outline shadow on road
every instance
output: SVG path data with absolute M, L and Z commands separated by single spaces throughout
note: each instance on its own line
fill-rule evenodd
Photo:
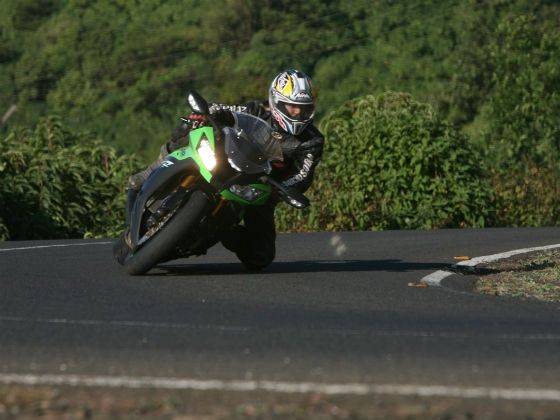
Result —
M 408 262 L 397 259 L 389 259 L 385 260 L 334 260 L 275 262 L 265 270 L 258 274 L 308 273 L 319 272 L 351 272 L 380 271 L 401 272 L 421 270 L 436 270 L 449 268 L 451 264 L 441 263 L 434 263 Z M 199 275 L 203 274 L 220 275 L 232 275 L 239 274 L 248 275 L 240 263 L 190 264 L 182 264 L 173 263 L 157 267 L 165 273 L 150 273 L 150 275 Z

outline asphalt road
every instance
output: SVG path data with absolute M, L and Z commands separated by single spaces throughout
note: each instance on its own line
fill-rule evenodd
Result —
M 232 254 L 217 246 L 207 256 L 169 263 L 143 277 L 127 277 L 112 260 L 110 244 L 75 246 L 86 241 L 5 242 L 0 244 L 0 373 L 9 373 L 156 376 L 207 379 L 244 379 L 346 383 L 488 386 L 560 389 L 560 305 L 475 295 L 442 288 L 411 288 L 407 284 L 454 263 L 454 255 L 480 256 L 525 247 L 560 243 L 560 228 L 508 229 L 326 233 L 279 235 L 277 260 L 265 273 L 246 274 Z M 73 246 L 10 250 L 6 249 L 62 244 Z

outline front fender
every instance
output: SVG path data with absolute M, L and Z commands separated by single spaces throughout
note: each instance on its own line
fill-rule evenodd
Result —
M 143 216 L 146 204 L 150 198 L 158 191 L 167 186 L 173 181 L 178 182 L 181 177 L 189 173 L 199 173 L 199 167 L 195 161 L 190 157 L 182 160 L 179 160 L 172 156 L 168 156 L 162 163 L 148 178 L 144 183 L 136 199 L 131 213 L 130 234 L 132 249 L 135 250 L 140 238 L 140 230 Z

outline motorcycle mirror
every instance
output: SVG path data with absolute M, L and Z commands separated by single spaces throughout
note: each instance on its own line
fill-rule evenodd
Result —
M 198 114 L 207 115 L 209 114 L 209 107 L 207 101 L 196 91 L 193 90 L 188 92 L 187 97 L 187 101 L 193 112 Z

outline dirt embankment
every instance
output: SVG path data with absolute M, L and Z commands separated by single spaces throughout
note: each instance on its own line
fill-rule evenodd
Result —
M 206 391 L 175 391 L 140 389 L 0 386 L 0 418 L 32 418 L 39 417 L 47 419 L 108 418 L 135 418 L 139 417 L 177 419 L 330 419 L 434 419 L 549 419 L 560 418 L 560 407 L 557 403 L 493 400 L 478 400 L 451 398 L 436 398 L 402 397 L 377 395 L 356 397 L 346 396 L 329 397 L 315 394 L 281 394 L 257 392 L 253 393 Z

